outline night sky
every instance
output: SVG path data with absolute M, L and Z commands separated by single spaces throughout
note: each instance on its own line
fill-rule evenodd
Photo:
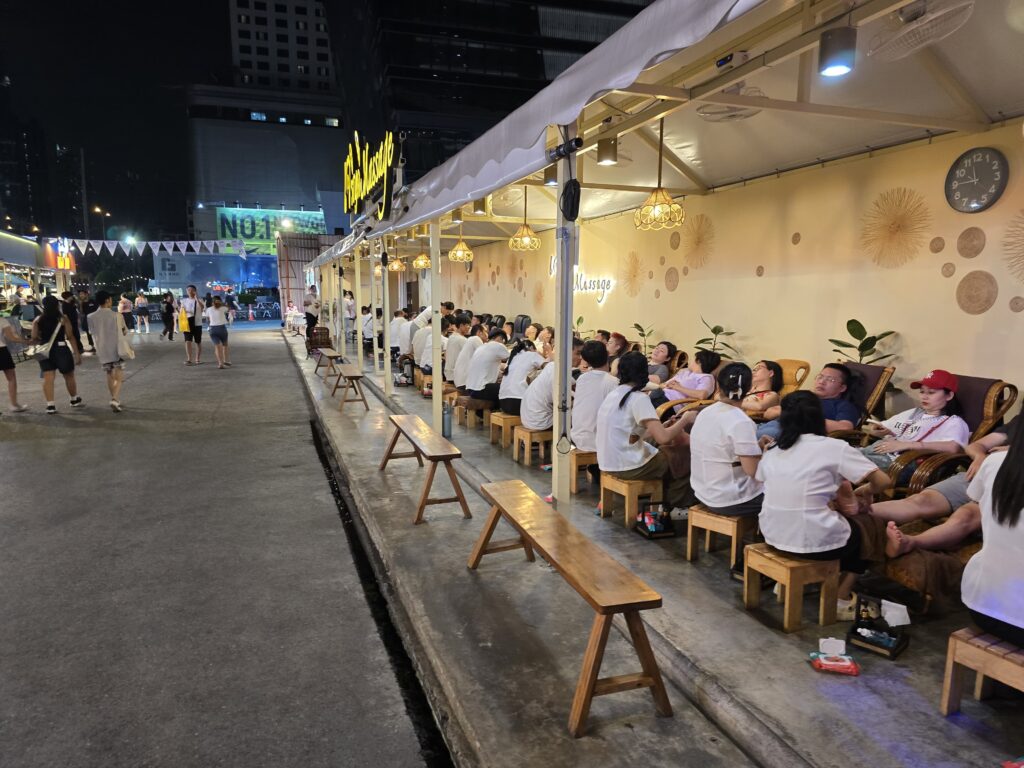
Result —
M 185 202 L 188 176 L 186 128 L 182 86 L 192 83 L 220 83 L 229 86 L 230 46 L 227 3 L 223 0 L 183 0 L 152 2 L 121 0 L 44 1 L 0 0 L 0 67 L 12 78 L 14 110 L 19 119 L 39 121 L 51 142 L 85 146 L 88 167 L 89 204 L 110 208 L 113 223 L 142 238 L 186 232 Z

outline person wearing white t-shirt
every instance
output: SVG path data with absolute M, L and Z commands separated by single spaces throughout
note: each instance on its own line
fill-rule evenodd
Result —
M 552 428 L 554 412 L 553 406 L 554 400 L 554 380 L 556 361 L 555 353 L 551 348 L 551 361 L 544 365 L 540 372 L 528 386 L 521 402 L 521 422 L 526 428 L 546 430 Z
M 425 375 L 433 375 L 432 361 L 433 363 L 433 351 L 432 346 L 433 340 L 432 319 L 428 319 L 428 324 L 424 330 L 428 332 L 423 337 L 422 348 L 417 358 L 417 364 Z M 446 317 L 441 317 L 441 340 L 442 355 L 444 355 L 448 343 L 449 323 Z
M 596 440 L 597 457 L 600 470 L 623 480 L 660 479 L 663 484 L 663 504 L 668 509 L 689 506 L 693 498 L 688 478 L 676 478 L 672 472 L 666 453 L 645 441 L 645 437 L 653 438 L 659 445 L 671 445 L 684 433 L 684 422 L 674 417 L 666 424 L 662 424 L 649 397 L 643 390 L 649 381 L 645 356 L 638 352 L 630 352 L 618 359 L 618 386 L 610 392 L 598 410 Z
M 471 363 L 476 351 L 482 347 L 486 340 L 486 329 L 482 324 L 477 324 L 472 327 L 470 334 L 461 350 L 454 369 L 453 383 L 460 392 L 466 393 L 466 381 Z
M 956 396 L 958 381 L 956 376 L 944 370 L 934 370 L 920 380 L 912 382 L 910 387 L 919 391 L 920 406 L 900 413 L 882 422 L 869 422 L 861 429 L 880 440 L 862 449 L 863 453 L 880 468 L 887 469 L 901 453 L 912 450 L 922 450 L 940 453 L 961 453 L 970 440 L 970 428 L 960 415 L 961 408 Z M 915 468 L 912 464 L 903 471 L 912 474 Z
M 198 297 L 196 285 L 188 285 L 187 290 L 187 296 L 181 299 L 180 307 L 185 311 L 189 330 L 183 332 L 187 356 L 185 365 L 202 365 L 201 357 L 202 343 L 202 324 L 205 307 L 204 301 Z M 195 347 L 195 360 L 193 364 L 193 343 Z
M 455 315 L 445 352 L 444 377 L 446 381 L 454 382 L 456 366 L 461 352 L 467 342 L 471 327 L 468 316 L 463 313 Z
M 362 306 L 360 320 L 361 336 L 363 347 L 364 355 L 372 354 L 374 327 L 373 315 L 369 306 Z
M 214 349 L 218 364 L 218 369 L 223 369 L 232 365 L 229 359 L 228 336 L 229 309 L 221 300 L 220 296 L 215 296 L 211 307 L 206 308 L 203 315 L 209 324 L 209 335 L 214 344 Z
M 1021 520 L 1024 497 L 1024 430 L 1017 429 L 1007 451 L 991 456 L 985 460 L 968 489 L 969 495 L 979 502 L 984 543 L 982 549 L 972 557 L 965 567 L 961 589 L 963 603 L 969 608 L 974 621 L 982 630 L 1017 646 L 1024 646 L 1024 602 L 1021 588 L 1024 583 L 1024 524 Z
M 597 413 L 600 407 L 609 393 L 618 386 L 618 380 L 609 373 L 607 345 L 595 339 L 584 343 L 581 350 L 581 357 L 587 368 L 576 380 L 572 409 L 570 437 L 575 447 L 582 452 L 596 452 Z M 596 481 L 599 477 L 598 465 L 594 464 L 586 468 L 592 479 Z
M 11 406 L 11 412 L 20 413 L 27 410 L 27 406 L 18 403 L 18 391 L 16 373 L 16 364 L 7 345 L 8 340 L 12 344 L 12 348 L 18 349 L 27 341 L 20 331 L 20 326 L 15 325 L 18 321 L 12 318 L 10 323 L 7 318 L 0 318 L 0 369 L 4 374 L 7 380 L 9 398 Z
M 509 352 L 505 345 L 508 339 L 502 329 L 494 329 L 489 334 L 487 343 L 482 345 L 474 354 L 467 373 L 466 386 L 467 393 L 474 399 L 492 402 L 496 410 L 499 398 L 499 389 L 498 380 L 501 363 L 508 359 Z
M 392 358 L 397 360 L 400 350 L 400 334 L 405 325 L 409 323 L 403 310 L 399 309 L 394 312 L 394 315 L 389 327 L 390 351 Z
M 502 412 L 510 415 L 519 416 L 521 412 L 522 402 L 527 389 L 527 378 L 534 371 L 544 365 L 546 359 L 537 353 L 534 343 L 524 339 L 516 342 L 509 354 L 506 369 L 499 387 L 499 405 Z
M 759 514 L 763 500 L 762 485 L 754 478 L 762 452 L 758 444 L 755 425 L 742 409 L 743 399 L 751 389 L 752 371 L 746 364 L 735 362 L 724 367 L 718 375 L 718 401 L 699 412 L 690 432 L 691 472 L 690 482 L 697 499 L 713 513 L 729 516 L 746 516 Z
M 423 351 L 427 343 L 427 338 L 432 334 L 431 325 L 432 327 L 431 317 L 427 317 L 422 326 L 417 329 L 412 336 L 411 349 L 411 355 L 418 366 L 422 357 Z
M 764 484 L 764 497 L 759 518 L 760 529 L 767 543 L 782 552 L 813 560 L 838 560 L 844 574 L 838 587 L 838 614 L 841 620 L 853 620 L 852 588 L 858 574 L 865 572 L 870 563 L 884 561 L 887 541 L 884 521 L 861 513 L 852 486 L 867 483 L 875 495 L 892 486 L 892 480 L 855 448 L 843 441 L 828 437 L 820 399 L 813 391 L 799 390 L 782 399 L 780 422 L 781 433 L 774 447 L 765 452 L 757 468 L 756 479 Z
M 343 306 L 344 330 L 346 337 L 354 337 L 356 333 L 356 307 L 354 297 L 351 291 L 344 291 Z

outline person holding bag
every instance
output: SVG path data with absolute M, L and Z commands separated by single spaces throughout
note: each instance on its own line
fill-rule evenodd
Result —
M 120 392 L 123 381 L 123 364 L 125 359 L 134 359 L 134 352 L 128 334 L 128 329 L 123 317 L 112 309 L 112 297 L 107 291 L 98 291 L 96 298 L 99 308 L 88 317 L 89 325 L 94 338 L 96 355 L 106 374 L 108 389 L 111 397 L 110 406 L 113 412 L 118 413 L 123 410 L 120 403 Z
M 12 356 L 12 349 L 17 353 L 25 342 L 25 338 L 22 334 L 20 324 L 17 320 L 12 318 L 7 321 L 0 320 L 0 371 L 3 371 L 8 383 L 8 391 L 11 408 L 11 412 L 18 413 L 26 411 L 28 407 L 18 402 L 17 391 L 16 365 Z
M 46 412 L 49 416 L 57 413 L 54 398 L 54 383 L 57 370 L 63 375 L 70 400 L 71 407 L 83 407 L 82 399 L 78 394 L 74 370 L 76 364 L 81 364 L 81 354 L 76 342 L 73 330 L 67 317 L 61 314 L 59 299 L 51 295 L 44 298 L 42 304 L 42 314 L 32 322 L 32 336 L 28 343 L 37 345 L 36 356 L 43 375 L 43 391 L 47 402 Z
M 205 303 L 198 297 L 196 285 L 188 285 L 187 290 L 187 296 L 181 300 L 180 304 L 184 319 L 179 314 L 179 327 L 183 327 L 183 335 L 185 340 L 187 358 L 184 365 L 201 365 L 202 326 Z M 195 347 L 195 360 L 193 363 L 193 343 Z

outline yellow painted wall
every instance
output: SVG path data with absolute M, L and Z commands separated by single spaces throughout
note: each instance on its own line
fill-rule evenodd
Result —
M 607 328 L 637 339 L 632 323 L 655 327 L 655 335 L 687 347 L 704 335 L 699 316 L 738 332 L 730 340 L 746 359 L 785 357 L 806 359 L 816 366 L 836 357 L 827 337 L 846 338 L 845 321 L 857 317 L 871 331 L 896 330 L 886 350 L 898 353 L 895 383 L 901 387 L 932 368 L 1005 379 L 1023 387 L 1024 280 L 1013 275 L 1007 257 L 1014 248 L 1024 264 L 1024 141 L 1019 123 L 979 135 L 953 138 L 794 173 L 684 201 L 688 222 L 679 230 L 637 233 L 629 213 L 582 225 L 580 266 L 588 277 L 612 276 L 617 284 L 600 307 L 593 295 L 576 295 L 573 316 L 583 315 L 585 329 Z M 555 282 L 548 269 L 554 233 L 546 233 L 540 253 L 514 256 L 503 243 L 477 248 L 473 274 L 446 265 L 447 293 L 459 306 L 511 316 L 524 311 L 546 325 L 554 319 Z M 946 172 L 960 153 L 974 146 L 994 146 L 1008 156 L 1010 183 L 1003 197 L 988 211 L 972 215 L 957 213 L 946 204 L 943 189 Z M 911 190 L 924 214 L 907 263 L 885 266 L 874 262 L 863 241 L 870 212 L 884 194 L 898 188 Z M 956 299 L 978 276 L 963 280 L 974 271 L 990 274 L 999 291 L 991 307 L 977 314 L 967 314 Z M 891 244 L 890 215 L 874 231 Z M 979 233 L 984 235 L 984 247 L 976 254 Z

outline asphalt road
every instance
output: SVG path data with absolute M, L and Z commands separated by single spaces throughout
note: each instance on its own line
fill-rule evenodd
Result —
M 120 415 L 111 412 L 99 364 L 88 356 L 78 376 L 86 408 L 73 411 L 58 380 L 58 416 L 46 416 L 35 362 L 17 367 L 27 414 L 9 414 L 5 394 L 0 400 L 0 676 L 0 765 L 10 768 L 73 766 L 417 766 L 424 762 L 398 686 L 360 587 L 333 497 L 314 447 L 303 389 L 278 330 L 232 332 L 233 369 L 218 370 L 208 343 L 202 367 L 185 367 L 182 342 L 160 341 L 157 333 L 136 338 L 138 356 L 128 367 Z

